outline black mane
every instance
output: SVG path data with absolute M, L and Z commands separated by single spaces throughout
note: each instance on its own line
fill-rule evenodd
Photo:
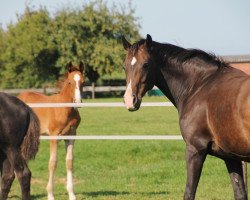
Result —
M 197 49 L 187 49 L 185 50 L 179 54 L 178 59 L 178 61 L 184 63 L 188 62 L 192 62 L 194 60 L 199 60 L 205 62 L 207 65 L 216 67 L 220 69 L 221 68 L 227 68 L 229 65 L 225 62 L 219 57 L 214 54 L 205 52 L 205 51 Z
M 227 68 L 230 66 L 223 59 L 219 57 L 214 54 L 205 52 L 205 51 L 198 49 L 187 49 L 167 43 L 159 43 L 154 41 L 150 50 L 154 53 L 159 54 L 163 59 L 165 61 L 172 62 L 170 63 L 176 62 L 177 65 L 181 64 L 200 61 L 205 63 L 210 66 L 216 67 L 220 69 L 223 68 Z M 133 55 L 137 52 L 140 46 L 141 45 L 145 43 L 145 39 L 141 39 L 130 47 L 130 51 L 132 51 Z
M 179 65 L 182 64 L 196 62 L 202 62 L 207 64 L 205 65 L 200 65 L 201 67 L 204 66 L 209 66 L 216 67 L 219 69 L 223 68 L 227 68 L 229 67 L 228 63 L 225 62 L 219 57 L 214 54 L 205 52 L 205 51 L 197 49 L 187 49 L 173 45 L 168 43 L 164 44 L 154 42 L 155 50 L 156 48 L 158 52 L 165 57 L 168 57 L 168 62 L 174 63 L 172 62 L 174 62 Z

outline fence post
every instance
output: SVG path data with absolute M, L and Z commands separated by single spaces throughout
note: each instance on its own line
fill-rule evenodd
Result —
M 92 82 L 92 99 L 95 99 L 95 82 Z
M 47 95 L 45 94 L 47 94 L 46 87 L 45 85 L 43 88 L 43 94 Z

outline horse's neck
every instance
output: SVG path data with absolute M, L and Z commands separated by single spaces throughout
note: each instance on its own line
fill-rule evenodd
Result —
M 166 80 L 164 76 L 162 75 L 164 74 L 160 72 L 157 74 L 157 78 L 155 84 L 164 94 L 176 107 L 176 103 L 174 97 L 172 96 L 171 91 L 170 91 Z
M 162 74 L 163 78 L 163 82 L 160 84 L 164 85 L 164 87 L 166 91 L 165 93 L 168 98 L 177 106 L 181 104 L 193 94 L 201 88 L 207 78 L 216 71 L 215 67 L 210 69 L 205 72 L 201 70 L 200 72 L 198 68 L 196 72 L 195 69 L 191 70 L 189 68 L 194 66 L 187 66 L 183 64 L 176 66 L 173 64 L 169 63 L 165 63 L 165 65 L 160 70 Z

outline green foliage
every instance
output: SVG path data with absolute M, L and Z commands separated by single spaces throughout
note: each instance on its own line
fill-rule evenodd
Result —
M 57 51 L 50 39 L 51 36 L 50 27 L 51 20 L 48 13 L 45 9 L 41 9 L 37 11 L 30 11 L 29 8 L 26 8 L 25 13 L 19 17 L 17 25 L 10 24 L 8 28 L 5 38 L 5 50 L 2 54 L 3 65 L 3 69 L 1 70 L 1 74 L 3 78 L 1 81 L 1 87 L 7 88 L 14 87 L 21 87 L 19 88 L 28 87 L 37 87 L 56 78 L 53 69 L 53 67 L 57 59 Z
M 132 8 L 126 9 L 121 6 L 118 7 L 115 5 L 108 7 L 106 2 L 99 0 L 84 4 L 80 8 L 76 9 L 69 7 L 59 10 L 52 18 L 45 7 L 33 12 L 28 6 L 22 15 L 20 15 L 16 24 L 9 24 L 7 31 L 0 30 L 0 65 L 1 69 L 0 74 L 1 79 L 0 84 L 0 88 L 21 88 L 40 87 L 55 82 L 59 75 L 63 74 L 65 70 L 64 66 L 72 60 L 77 66 L 80 60 L 84 61 L 86 68 L 86 75 L 91 82 L 96 82 L 98 78 L 106 75 L 110 75 L 121 71 L 124 53 L 121 43 L 121 36 L 124 35 L 137 39 L 139 38 L 139 27 L 134 16 L 134 12 Z
M 76 62 L 83 60 L 86 66 L 86 74 L 91 82 L 95 82 L 99 77 L 121 69 L 124 52 L 120 40 L 122 35 L 132 36 L 137 38 L 139 37 L 138 30 L 138 25 L 134 22 L 137 22 L 133 15 L 133 11 L 131 8 L 127 14 L 124 8 L 120 8 L 120 12 L 116 5 L 109 9 L 106 4 L 101 1 L 96 1 L 83 5 L 82 8 L 76 9 L 76 10 L 69 8 L 59 11 L 56 15 L 54 22 L 54 35 L 57 46 L 58 44 L 59 52 L 61 53 L 57 63 L 59 67 L 63 65 L 69 60 L 72 60 Z
M 2 71 L 3 67 L 3 53 L 5 49 L 5 42 L 4 44 L 5 38 L 5 34 L 3 29 L 2 28 L 1 26 L 0 29 L 0 71 Z M 1 74 L 0 72 L 0 83 L 2 78 Z

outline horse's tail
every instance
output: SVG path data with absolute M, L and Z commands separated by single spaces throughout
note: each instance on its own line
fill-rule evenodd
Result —
M 28 127 L 27 132 L 23 140 L 21 147 L 21 152 L 24 159 L 27 160 L 34 159 L 38 151 L 38 149 L 40 142 L 40 138 L 39 140 L 40 134 L 40 125 L 39 120 L 35 113 L 30 109 L 29 110 L 29 114 L 30 118 Z

